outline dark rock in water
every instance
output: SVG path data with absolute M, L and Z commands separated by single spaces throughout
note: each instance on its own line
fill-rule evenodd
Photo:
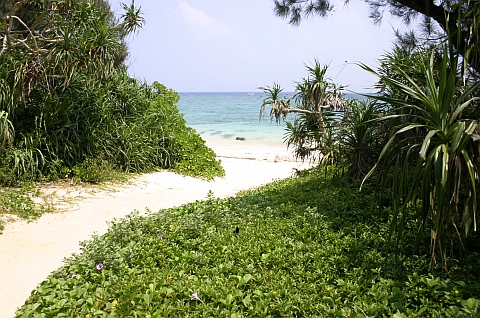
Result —
M 236 140 L 241 140 L 242 141 L 246 140 L 245 137 L 236 137 Z

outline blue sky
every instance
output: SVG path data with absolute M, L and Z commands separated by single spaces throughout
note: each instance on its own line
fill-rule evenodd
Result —
M 128 62 L 130 75 L 151 83 L 157 81 L 179 92 L 256 92 L 258 86 L 266 86 L 278 82 L 288 91 L 294 91 L 294 81 L 300 81 L 305 75 L 305 65 L 311 65 L 316 58 L 320 63 L 329 65 L 328 76 L 337 84 L 348 85 L 352 91 L 364 92 L 375 82 L 375 78 L 358 67 L 354 62 L 362 62 L 372 66 L 377 65 L 377 59 L 391 48 L 394 37 L 391 23 L 401 25 L 398 21 L 384 20 L 380 26 L 374 25 L 368 17 L 368 6 L 361 1 L 351 1 L 347 7 L 342 0 L 332 0 L 336 10 L 326 19 L 317 17 L 305 21 L 298 27 L 290 26 L 286 20 L 276 17 L 273 12 L 273 0 L 136 0 L 135 4 L 141 7 L 146 21 L 144 28 L 137 34 L 128 38 L 130 53 Z M 117 14 L 121 14 L 120 5 L 113 0 L 112 7 Z

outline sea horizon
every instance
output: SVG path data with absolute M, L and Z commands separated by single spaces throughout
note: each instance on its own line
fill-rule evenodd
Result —
M 276 146 L 280 146 L 285 145 L 283 141 L 286 130 L 286 122 L 293 120 L 294 115 L 287 115 L 286 120 L 277 124 L 275 120 L 271 120 L 269 115 L 270 111 L 268 105 L 262 117 L 260 117 L 260 109 L 263 102 L 263 97 L 267 95 L 265 93 L 252 91 L 250 92 L 179 92 L 180 100 L 177 104 L 178 108 L 183 115 L 186 121 L 188 126 L 196 130 L 201 136 L 205 140 L 219 144 L 231 145 L 240 142 L 257 145 Z M 281 96 L 291 96 L 294 92 L 282 92 Z M 346 93 L 352 98 L 356 98 L 356 94 Z
M 283 145 L 283 137 L 285 130 L 285 123 L 277 124 L 268 117 L 269 109 L 267 109 L 264 117 L 260 118 L 260 108 L 263 101 L 260 93 L 250 92 L 180 92 L 180 101 L 176 104 L 186 120 L 188 126 L 196 130 L 201 136 L 205 140 L 219 144 L 227 144 L 225 145 L 237 144 L 240 142 L 257 145 L 274 145 L 279 146 Z

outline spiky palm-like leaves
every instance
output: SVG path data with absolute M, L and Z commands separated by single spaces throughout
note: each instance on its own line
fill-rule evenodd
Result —
M 127 4 L 121 3 L 125 13 L 120 17 L 124 20 L 118 26 L 122 27 L 125 33 L 131 33 L 138 32 L 142 28 L 145 23 L 145 19 L 143 18 L 141 9 L 135 6 L 134 0 L 132 0 L 131 6 L 125 5 Z
M 19 1 L 6 12 L 0 19 L 0 35 L 3 40 L 0 55 L 4 69 L 13 74 L 14 81 L 10 83 L 14 92 L 24 101 L 28 99 L 30 92 L 37 87 L 42 87 L 52 93 L 62 87 L 66 87 L 74 74 L 85 74 L 92 78 L 96 78 L 107 75 L 113 71 L 114 62 L 124 53 L 123 37 L 127 34 L 123 27 L 128 24 L 131 32 L 144 23 L 138 8 L 133 17 L 127 13 L 129 17 L 128 23 L 124 21 L 117 26 L 113 25 L 108 6 L 101 1 L 65 1 L 59 2 L 49 1 L 36 5 L 30 2 Z M 129 11 L 134 10 L 128 6 Z
M 340 136 L 340 150 L 343 155 L 343 161 L 351 177 L 364 177 L 375 164 L 381 149 L 383 143 L 385 132 L 381 124 L 375 121 L 383 112 L 377 103 L 369 99 L 365 100 L 356 99 L 349 102 L 349 106 L 342 121 Z
M 270 113 L 270 120 L 273 120 L 274 117 L 278 124 L 282 119 L 284 120 L 288 113 L 290 100 L 281 97 L 281 93 L 283 89 L 278 83 L 274 83 L 272 87 L 268 86 L 263 87 L 259 87 L 266 95 L 262 103 L 260 110 L 260 120 L 264 115 L 266 106 L 271 106 Z
M 396 108 L 395 114 L 382 118 L 382 120 L 403 119 L 394 129 L 394 133 L 381 152 L 378 163 L 372 171 L 381 166 L 383 174 L 394 173 L 394 214 L 392 222 L 392 233 L 396 230 L 398 241 L 402 240 L 403 230 L 410 219 L 407 212 L 417 200 L 421 200 L 421 208 L 412 218 L 419 221 L 419 239 L 426 229 L 431 231 L 433 260 L 439 259 L 445 265 L 448 256 L 456 250 L 465 250 L 465 243 L 470 231 L 477 230 L 477 207 L 479 179 L 479 163 L 478 144 L 474 139 L 479 119 L 466 117 L 468 107 L 478 100 L 474 93 L 480 88 L 480 81 L 464 87 L 458 87 L 458 57 L 450 50 L 445 50 L 440 66 L 436 68 L 433 53 L 427 63 L 418 61 L 423 78 L 412 78 L 404 69 L 394 64 L 390 65 L 401 78 L 395 78 L 383 75 L 362 64 L 364 69 L 376 75 L 391 89 L 407 97 L 401 99 L 388 96 L 371 96 Z M 412 162 L 416 163 L 415 169 L 409 168 Z M 407 134 L 416 130 L 419 134 Z M 397 138 L 406 133 L 406 138 Z
M 328 164 L 335 162 L 338 154 L 338 138 L 340 118 L 335 112 L 344 110 L 347 106 L 345 99 L 341 92 L 343 87 L 339 87 L 331 82 L 326 76 L 328 65 L 322 66 L 316 59 L 312 66 L 306 66 L 308 76 L 301 81 L 297 83 L 294 99 L 300 110 L 300 118 L 304 119 L 296 122 L 305 127 L 310 132 L 305 135 L 305 139 L 303 142 L 311 145 L 309 154 L 307 151 L 307 157 L 311 155 L 314 159 L 317 155 L 321 163 Z
M 88 105 L 82 104 L 94 94 L 100 95 L 98 89 L 104 85 L 107 78 L 118 77 L 122 71 L 115 67 L 115 63 L 122 51 L 122 42 L 123 35 L 113 24 L 113 16 L 109 9 L 108 3 L 102 0 L 94 1 L 74 1 L 69 0 L 60 2 L 52 1 L 18 1 L 4 8 L 9 10 L 0 16 L 0 36 L 3 40 L 0 52 L 0 86 L 2 90 L 0 101 L 0 109 L 7 113 L 13 137 L 13 129 L 18 139 L 13 141 L 14 150 L 2 155 L 3 168 L 12 167 L 18 177 L 29 175 L 29 178 L 37 178 L 62 165 L 71 166 L 82 161 L 92 153 L 88 131 L 94 127 L 99 113 L 106 108 L 98 105 L 102 97 L 91 98 Z
M 296 116 L 293 122 L 287 123 L 287 131 L 284 140 L 288 146 L 294 147 L 294 152 L 297 157 L 303 160 L 309 158 L 315 161 L 320 160 L 325 163 L 334 162 L 338 147 L 337 139 L 339 118 L 334 112 L 345 109 L 346 103 L 342 91 L 343 87 L 336 86 L 325 76 L 329 66 L 323 66 L 316 60 L 312 66 L 306 66 L 308 76 L 301 81 L 297 82 L 295 94 L 291 100 L 280 99 L 281 88 L 277 83 L 270 87 L 260 87 L 267 95 L 261 107 L 261 115 L 263 114 L 267 105 L 271 105 L 270 117 L 275 119 L 278 124 L 286 115 L 292 113 Z
M 12 145 L 13 141 L 13 135 L 14 133 L 12 124 L 8 118 L 8 113 L 4 112 L 5 111 L 0 111 L 0 151 L 4 151 L 9 149 Z

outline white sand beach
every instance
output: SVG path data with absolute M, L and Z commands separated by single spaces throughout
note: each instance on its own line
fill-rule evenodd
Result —
M 256 187 L 280 179 L 290 177 L 296 169 L 304 169 L 309 167 L 308 163 L 295 162 L 291 154 L 282 146 L 271 146 L 267 147 L 234 140 L 230 144 L 213 142 L 207 143 L 217 154 L 226 172 L 226 176 L 209 182 L 168 172 L 159 172 L 140 176 L 131 183 L 117 188 L 111 191 L 96 189 L 92 191 L 80 188 L 64 192 L 70 195 L 86 197 L 73 201 L 66 212 L 46 214 L 39 219 L 30 223 L 19 221 L 7 224 L 4 232 L 0 236 L 0 318 L 12 318 L 18 307 L 22 305 L 34 288 L 46 278 L 48 274 L 63 265 L 63 259 L 79 251 L 79 242 L 88 239 L 94 233 L 103 234 L 108 227 L 106 222 L 125 216 L 135 210 L 143 212 L 147 209 L 154 211 L 204 199 L 211 190 L 215 197 L 234 196 L 238 191 Z

